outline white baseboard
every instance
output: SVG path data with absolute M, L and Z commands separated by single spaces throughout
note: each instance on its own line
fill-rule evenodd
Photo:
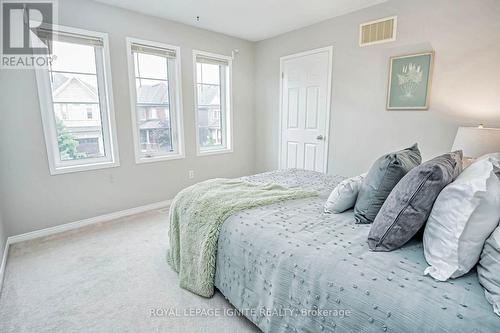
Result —
M 86 219 L 39 230 L 9 237 L 8 240 L 11 244 L 34 239 L 59 233 L 80 228 L 86 226 L 98 223 L 105 222 L 137 214 L 148 211 L 167 207 L 171 202 L 171 200 L 167 200 L 151 204 L 133 208 Z
M 60 233 L 80 228 L 98 223 L 106 222 L 133 215 L 169 206 L 172 200 L 163 201 L 133 208 L 115 212 L 90 218 L 60 225 L 13 236 L 7 238 L 0 268 L 0 293 L 2 288 L 5 269 L 6 267 L 9 245 L 20 242 Z

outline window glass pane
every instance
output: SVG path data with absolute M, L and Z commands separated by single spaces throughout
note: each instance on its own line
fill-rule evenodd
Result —
M 173 146 L 172 132 L 171 128 L 170 113 L 168 107 L 161 107 L 139 106 L 137 108 L 138 119 L 140 152 L 145 155 L 163 153 L 170 153 L 174 151 Z
M 203 107 L 198 107 L 198 126 L 200 146 L 204 147 L 217 146 L 222 145 L 222 125 L 220 113 L 221 113 L 220 107 L 210 107 L 207 106 Z
M 221 147 L 222 145 L 222 132 L 220 128 L 199 128 L 200 147 L 204 148 L 217 147 Z
M 136 79 L 137 103 L 142 104 L 168 104 L 169 100 L 168 81 L 151 80 L 141 79 Z
M 102 126 L 100 113 L 99 104 L 56 103 L 54 103 L 54 108 L 56 123 L 56 132 L 60 158 L 63 161 L 79 159 L 95 158 L 104 157 L 105 155 Z M 89 113 L 93 115 L 92 119 L 87 118 Z
M 216 85 L 220 84 L 220 72 L 219 65 L 213 64 L 202 63 L 201 66 L 201 78 L 200 83 L 211 84 L 216 84 Z
M 97 75 L 87 75 L 67 73 L 53 73 L 51 75 L 51 83 L 53 99 L 54 102 L 69 102 L 92 103 L 98 103 L 99 101 L 97 79 Z
M 108 62 L 107 40 L 96 34 L 89 32 L 87 37 L 82 33 L 74 34 L 61 28 L 61 31 L 54 31 L 54 39 L 51 43 L 51 47 L 54 57 L 47 70 L 37 71 L 36 75 L 40 100 L 44 131 L 48 140 L 46 143 L 49 154 L 54 158 L 48 162 L 52 174 L 72 172 L 102 167 L 113 166 L 115 162 L 113 154 L 117 144 L 111 140 L 114 124 L 110 115 L 113 111 L 108 103 L 107 91 L 111 91 L 111 86 L 107 80 L 105 67 Z
M 201 59 L 196 63 L 197 95 L 197 103 L 198 107 L 197 114 L 197 128 L 199 140 L 198 144 L 201 150 L 207 151 L 213 149 L 223 149 L 227 147 L 226 134 L 226 107 L 228 103 L 227 88 L 229 80 L 228 72 L 229 74 L 228 66 L 215 62 L 209 62 L 205 59 Z
M 106 156 L 104 141 L 98 85 L 95 48 L 92 46 L 61 42 L 55 41 L 54 46 L 54 53 L 56 57 L 49 72 L 52 94 L 53 108 L 56 124 L 56 138 L 59 149 L 59 156 L 61 161 L 69 161 L 83 159 L 100 158 Z M 82 73 L 96 73 L 94 74 L 80 74 Z
M 137 59 L 136 63 L 138 66 L 138 70 L 136 73 L 136 77 L 149 78 L 165 80 L 167 79 L 167 58 L 159 56 L 141 53 L 137 53 Z
M 178 152 L 176 131 L 172 129 L 172 124 L 176 124 L 175 117 L 176 114 L 175 105 L 171 105 L 170 90 L 176 88 L 175 86 L 171 87 L 169 82 L 175 82 L 174 72 L 168 70 L 168 66 L 175 66 L 176 59 L 162 56 L 143 53 L 139 49 L 133 52 L 136 93 L 136 103 L 135 108 L 138 131 L 139 150 L 141 157 L 152 157 L 172 154 Z
M 96 138 L 87 138 L 77 139 L 78 143 L 78 148 L 81 153 L 84 153 L 88 155 L 92 155 L 97 156 L 99 155 L 99 138 L 95 137 Z
M 96 73 L 95 54 L 94 46 L 76 44 L 63 42 L 53 41 L 53 50 L 55 58 L 52 63 L 51 70 L 56 71 L 87 73 Z
M 198 97 L 198 104 L 199 106 L 210 105 L 220 105 L 220 86 L 214 85 L 199 84 L 197 85 L 198 89 L 197 93 Z

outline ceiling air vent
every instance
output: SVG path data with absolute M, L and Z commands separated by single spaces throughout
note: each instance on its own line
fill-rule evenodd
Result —
M 393 41 L 397 40 L 396 39 L 397 16 L 392 16 L 373 21 L 360 24 L 360 35 L 359 40 L 360 46 L 365 46 L 383 43 Z

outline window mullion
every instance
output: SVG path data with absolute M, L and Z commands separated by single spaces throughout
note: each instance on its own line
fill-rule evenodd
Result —
M 104 156 L 110 159 L 112 155 L 111 142 L 111 135 L 108 112 L 108 105 L 106 84 L 104 75 L 105 71 L 104 64 L 103 49 L 99 47 L 94 47 L 95 61 L 96 67 L 97 85 L 99 104 L 102 134 L 103 140 Z
M 226 121 L 225 123 L 226 116 L 225 118 L 226 110 L 226 102 L 225 83 L 226 85 L 225 78 L 225 66 L 219 66 L 219 80 L 220 86 L 219 84 L 220 100 L 220 112 L 219 125 L 221 129 L 222 142 L 222 146 L 226 149 Z
M 135 56 L 137 63 L 137 77 L 139 80 L 139 85 L 141 88 L 142 84 L 140 67 L 139 54 L 139 53 L 135 52 L 137 53 L 134 53 L 136 57 Z
M 46 138 L 51 138 L 46 141 L 46 144 L 51 147 L 47 150 L 52 152 L 49 157 L 52 160 L 48 163 L 54 163 L 55 167 L 60 166 L 61 160 L 58 142 L 58 136 L 56 124 L 57 121 L 55 113 L 54 106 L 52 91 L 52 83 L 50 73 L 47 69 L 38 75 L 42 77 L 41 81 L 44 82 L 43 87 L 43 91 L 38 95 L 46 101 L 42 105 L 42 120 L 44 120 L 44 127 L 48 127 L 44 130 L 50 132 L 45 134 Z
M 204 81 L 203 78 L 203 65 L 204 64 L 200 63 L 200 82 L 202 85 Z
M 178 114 L 176 104 L 177 106 L 177 97 L 174 89 L 177 85 L 176 86 L 175 64 L 166 57 L 167 67 L 168 93 L 168 97 L 169 103 L 168 110 L 170 134 L 171 146 L 172 151 L 178 151 L 179 143 L 177 127 L 177 118 Z
M 69 74 L 83 75 L 92 76 L 97 76 L 97 73 L 86 72 L 68 71 L 69 70 L 64 71 L 54 70 L 50 70 L 51 73 Z

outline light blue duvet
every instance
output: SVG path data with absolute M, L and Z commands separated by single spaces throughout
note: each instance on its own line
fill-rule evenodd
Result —
M 235 307 L 239 309 L 264 332 L 482 332 L 500 332 L 500 317 L 494 314 L 479 284 L 475 270 L 463 277 L 449 282 L 438 282 L 422 274 L 426 266 L 421 241 L 415 240 L 398 250 L 386 253 L 369 251 L 366 241 L 370 225 L 355 225 L 352 210 L 341 214 L 323 214 L 323 205 L 330 191 L 342 179 L 308 171 L 288 170 L 261 174 L 244 178 L 249 181 L 260 183 L 274 182 L 289 187 L 300 187 L 322 193 L 319 197 L 295 200 L 242 211 L 226 220 L 219 235 L 215 285 Z

